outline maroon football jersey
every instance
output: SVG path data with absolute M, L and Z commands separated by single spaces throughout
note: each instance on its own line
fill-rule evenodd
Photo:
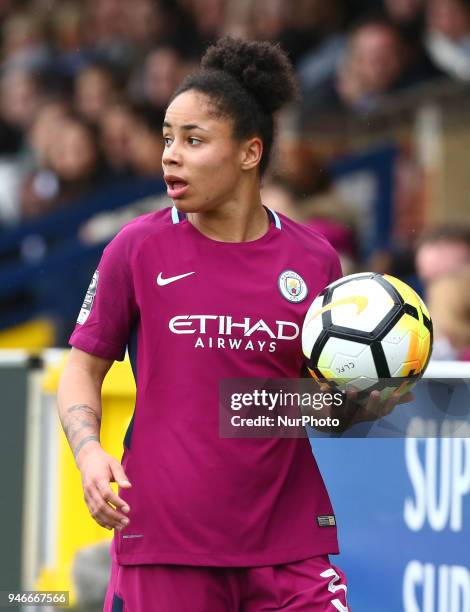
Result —
M 122 360 L 128 347 L 136 379 L 137 393 L 135 411 L 124 441 L 123 466 L 133 486 L 119 493 L 130 504 L 129 525 L 115 535 L 114 550 L 120 564 L 169 564 L 236 566 L 275 565 L 338 551 L 336 525 L 319 522 L 317 517 L 333 515 L 331 504 L 307 438 L 228 439 L 219 437 L 219 380 L 225 378 L 297 378 L 302 370 L 301 326 L 309 304 L 324 287 L 341 275 L 338 257 L 328 242 L 310 229 L 268 209 L 271 222 L 267 233 L 255 241 L 231 243 L 212 240 L 201 233 L 174 207 L 140 217 L 124 227 L 105 250 L 86 297 L 70 342 L 75 347 L 102 358 Z

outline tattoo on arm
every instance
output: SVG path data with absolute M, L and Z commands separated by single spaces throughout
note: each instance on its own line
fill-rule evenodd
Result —
M 73 451 L 74 458 L 76 459 L 80 451 L 85 444 L 90 441 L 98 441 L 99 443 L 99 437 L 95 435 L 90 435 L 81 439 L 77 446 L 76 447 Z
M 88 442 L 92 440 L 99 441 L 99 433 L 101 421 L 99 417 L 96 413 L 90 406 L 83 404 L 75 405 L 68 408 L 63 419 L 63 428 L 73 453 L 75 459 L 83 446 Z M 86 432 L 90 435 L 83 436 Z

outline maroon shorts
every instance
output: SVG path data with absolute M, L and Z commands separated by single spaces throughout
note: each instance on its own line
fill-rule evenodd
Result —
M 169 565 L 119 565 L 113 561 L 111 576 L 105 601 L 104 612 L 271 612 L 278 610 L 293 612 L 348 611 L 346 597 L 347 589 L 345 577 L 342 571 L 330 563 L 327 555 L 287 564 L 261 567 L 237 568 L 187 566 Z

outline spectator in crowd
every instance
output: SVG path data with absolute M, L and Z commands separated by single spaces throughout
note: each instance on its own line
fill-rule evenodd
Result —
M 410 68 L 408 78 L 412 80 L 421 81 L 439 77 L 444 77 L 445 73 L 440 69 L 430 56 L 425 45 L 425 0 L 384 0 L 384 4 L 388 18 L 399 30 L 405 45 L 405 50 Z
M 23 217 L 28 218 L 35 217 L 52 211 L 68 203 L 90 191 L 97 186 L 100 178 L 100 160 L 98 146 L 93 131 L 82 122 L 73 118 L 65 118 L 56 124 L 56 128 L 61 137 L 52 138 L 48 151 L 48 164 L 44 169 L 34 172 L 25 180 L 22 191 L 21 205 Z
M 133 117 L 133 126 L 128 143 L 128 161 L 133 172 L 136 177 L 154 178 L 160 178 L 162 174 L 162 168 L 161 161 L 163 149 L 162 128 L 158 114 L 135 110 Z M 88 220 L 80 229 L 80 238 L 84 244 L 93 244 L 108 241 L 116 235 L 122 226 L 136 217 L 159 209 L 168 206 L 169 201 L 165 193 L 138 200 L 127 206 L 115 210 L 98 213 Z
M 184 46 L 186 33 L 188 41 L 193 41 L 195 37 L 193 33 L 189 31 L 183 17 L 184 13 L 179 6 L 184 3 L 150 0 L 136 0 L 132 2 L 126 2 L 122 0 L 86 0 L 86 32 L 85 41 L 89 52 L 95 58 L 106 62 L 124 74 L 133 69 L 141 60 L 143 55 L 154 45 L 164 38 L 170 38 L 174 36 Z
M 112 104 L 102 118 L 100 126 L 100 134 L 101 144 L 108 169 L 111 174 L 117 178 L 124 178 L 133 176 L 132 163 L 131 142 L 133 133 L 136 127 L 136 114 L 134 109 L 130 103 L 124 101 L 120 101 Z
M 51 40 L 51 44 L 57 54 L 63 55 L 79 53 L 83 52 L 84 40 L 84 7 L 83 3 L 64 1 L 56 5 L 49 15 L 49 27 Z
M 86 0 L 86 10 L 84 30 L 84 41 L 88 54 L 101 61 L 113 66 L 116 70 L 127 71 L 133 64 L 135 60 L 135 49 L 128 37 L 128 31 L 127 14 L 131 3 L 127 3 L 120 0 Z
M 346 105 L 359 110 L 363 109 L 374 108 L 383 96 L 421 82 L 432 75 L 422 71 L 421 67 L 413 63 L 409 44 L 406 44 L 399 30 L 392 23 L 373 21 L 357 29 L 351 38 L 350 52 L 339 72 L 337 86 L 341 98 Z
M 466 221 L 460 223 L 454 223 L 438 226 L 423 233 L 416 246 L 415 262 L 417 275 L 422 284 L 426 287 L 433 281 L 441 276 L 455 272 L 462 266 L 470 263 L 470 227 Z
M 427 7 L 427 26 L 426 47 L 432 59 L 445 73 L 454 78 L 465 80 L 470 80 L 470 0 L 429 0 Z
M 118 0 L 87 0 L 86 4 L 88 39 L 100 45 L 105 45 L 109 42 L 125 38 L 125 34 L 126 24 L 124 20 L 125 15 L 124 8 L 124 3 Z
M 427 305 L 433 321 L 434 337 L 433 359 L 453 359 L 470 361 L 470 266 L 468 262 L 464 267 L 460 266 L 451 272 L 438 276 L 431 281 L 427 290 Z
M 333 72 L 334 66 L 330 62 L 331 56 L 338 57 L 332 51 L 338 48 L 338 38 L 343 41 L 342 31 L 345 19 L 345 0 L 331 0 L 327 3 L 320 0 L 299 0 L 296 4 L 293 12 L 291 3 L 281 0 L 244 0 L 246 1 L 228 3 L 224 28 L 224 32 L 235 37 L 262 40 L 278 40 L 295 65 L 299 65 L 301 77 L 311 80 L 317 77 L 317 69 L 323 74 L 325 70 L 325 62 L 330 70 L 328 76 Z
M 49 152 L 55 140 L 59 138 L 61 122 L 69 115 L 69 110 L 65 101 L 60 98 L 52 98 L 44 100 L 38 108 L 33 122 L 27 133 L 27 141 L 31 158 L 32 158 L 31 164 L 38 168 L 47 166 L 49 159 Z
M 160 114 L 163 122 L 164 110 L 173 91 L 186 73 L 186 68 L 185 63 L 178 49 L 171 45 L 163 44 L 152 49 L 145 59 L 143 68 L 142 81 L 140 85 L 137 83 L 134 88 L 137 89 L 136 96 L 141 102 Z
M 245 32 L 245 37 L 249 39 L 264 40 L 279 40 L 280 35 L 283 25 L 283 8 L 286 4 L 281 0 L 254 0 L 251 2 L 242 2 L 240 14 L 244 12 Z M 230 3 L 227 3 L 229 10 L 227 19 L 224 28 L 225 31 L 232 26 L 230 22 L 233 18 L 233 8 L 230 8 Z M 302 11 L 302 6 L 305 4 L 305 0 L 299 0 L 296 6 L 296 10 Z
M 141 112 L 136 116 L 135 127 L 131 136 L 130 145 L 130 150 L 131 164 L 136 175 L 148 177 L 162 177 L 162 166 L 161 162 L 163 151 L 162 127 L 159 114 Z
M 337 67 L 336 72 L 323 86 L 312 90 L 304 85 L 305 105 L 308 110 L 329 112 L 345 110 L 362 113 L 373 111 L 389 95 L 433 77 L 435 73 L 432 69 L 428 70 L 420 64 L 415 64 L 407 46 L 399 30 L 395 25 L 385 19 L 373 18 L 358 25 L 349 34 L 346 49 Z
M 73 88 L 73 81 L 78 72 L 95 60 L 91 43 L 87 37 L 88 33 L 86 18 L 86 2 L 75 2 L 66 0 L 55 5 L 54 9 L 48 12 L 48 27 L 50 35 L 50 42 L 54 55 L 50 69 L 56 80 L 59 87 L 68 90 Z
M 0 77 L 0 115 L 8 125 L 23 132 L 29 128 L 35 116 L 36 109 L 39 105 L 42 93 L 38 79 L 32 72 L 17 68 L 12 68 L 4 71 Z
M 278 37 L 282 47 L 287 51 L 296 65 L 302 57 L 302 62 L 305 66 L 318 61 L 333 56 L 325 50 L 335 47 L 334 42 L 339 40 L 343 41 L 343 36 L 346 13 L 344 0 L 331 0 L 327 2 L 320 0 L 303 0 L 296 4 L 296 10 L 292 11 L 292 5 L 288 2 L 282 2 L 282 28 Z
M 225 33 L 225 27 L 228 9 L 230 4 L 229 0 L 187 0 L 185 3 L 200 38 L 201 50 L 208 44 L 213 42 L 218 38 Z
M 12 15 L 3 23 L 2 31 L 3 37 L 2 53 L 5 68 L 17 68 L 31 71 L 44 69 L 47 65 L 50 59 L 50 50 L 40 21 L 32 11 L 26 12 L 17 12 Z
M 122 3 L 125 17 L 126 27 L 126 37 L 130 40 L 137 52 L 149 49 L 154 42 L 162 37 L 165 33 L 165 15 L 161 8 L 161 3 L 150 0 L 132 0 L 132 2 L 126 2 Z
M 388 23 L 374 20 L 360 25 L 350 33 L 344 53 L 336 68 L 335 72 L 323 87 L 313 90 L 304 84 L 305 105 L 312 110 L 342 110 L 347 109 L 361 111 L 372 110 L 383 95 L 391 91 L 397 84 L 404 70 L 404 51 L 402 42 L 397 30 Z
M 49 171 L 47 168 L 49 152 L 51 145 L 58 136 L 58 124 L 69 113 L 65 104 L 60 98 L 52 99 L 43 102 L 36 111 L 35 117 L 26 134 L 26 140 L 22 143 L 21 154 L 19 154 L 19 148 L 11 152 L 17 154 L 13 156 L 0 158 L 0 223 L 10 223 L 17 222 L 21 217 L 20 203 L 23 180 L 34 172 L 37 179 L 43 182 Z
M 421 38 L 424 28 L 424 14 L 425 0 L 384 0 L 384 7 L 388 17 L 400 30 L 403 36 L 409 40 L 415 42 Z
M 97 64 L 91 64 L 82 68 L 75 79 L 74 87 L 74 104 L 76 110 L 82 118 L 92 125 L 99 125 L 103 118 L 108 108 L 116 96 L 116 86 L 112 72 L 103 65 Z
M 344 52 L 346 43 L 346 35 L 344 31 L 345 11 L 345 2 L 341 0 L 333 0 L 326 2 L 315 0 L 310 5 L 309 15 L 299 15 L 295 12 L 290 10 L 289 5 L 285 4 L 285 10 L 289 12 L 290 18 L 286 20 L 286 26 L 281 33 L 280 39 L 284 47 L 289 50 L 292 57 L 297 63 L 297 74 L 303 91 L 307 93 L 313 91 L 332 78 L 335 73 L 338 63 Z
M 15 68 L 11 66 L 3 70 L 0 77 L 0 153 L 2 157 L 0 161 L 0 225 L 11 224 L 19 221 L 21 217 L 19 202 L 22 177 L 25 171 L 25 140 L 25 135 L 31 126 L 42 95 L 38 81 L 32 73 L 22 68 Z

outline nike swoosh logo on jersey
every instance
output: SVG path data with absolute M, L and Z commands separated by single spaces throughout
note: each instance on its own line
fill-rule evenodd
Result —
M 310 317 L 308 322 L 314 318 L 327 311 L 342 305 L 355 305 L 357 309 L 357 315 L 361 314 L 363 310 L 367 307 L 369 301 L 367 296 L 355 296 L 353 297 L 348 297 L 337 300 L 328 304 L 316 312 Z
M 169 284 L 186 277 L 195 273 L 196 272 L 191 272 L 171 277 L 165 278 L 162 277 L 162 273 L 160 272 L 157 278 L 157 284 L 160 286 L 164 286 Z

